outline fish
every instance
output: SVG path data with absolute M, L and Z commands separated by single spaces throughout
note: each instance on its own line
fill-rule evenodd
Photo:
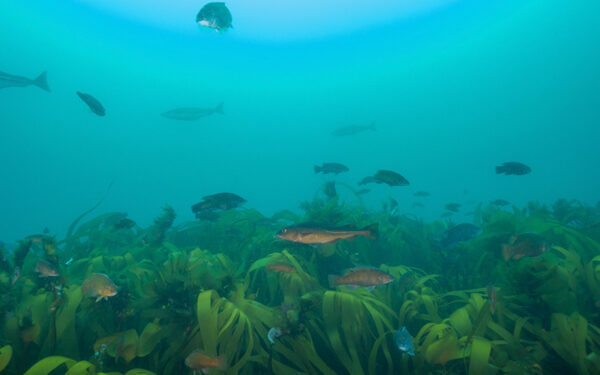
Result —
M 88 106 L 92 112 L 99 116 L 105 116 L 105 109 L 99 101 L 95 98 L 89 94 L 83 93 L 78 91 L 76 93 Z
M 51 277 L 55 277 L 59 276 L 59 274 L 55 266 L 52 264 L 44 260 L 40 259 L 37 263 L 35 268 L 35 272 L 39 273 L 38 277 L 42 278 Z
M 362 132 L 369 131 L 374 131 L 376 130 L 375 125 L 375 121 L 368 126 L 352 125 L 338 128 L 331 132 L 331 135 L 336 136 L 349 136 L 357 134 Z
M 448 218 L 452 216 L 454 214 L 451 212 L 445 212 L 440 215 L 440 216 L 444 218 Z
M 430 195 L 431 194 L 425 191 L 418 191 L 414 193 L 413 196 L 418 197 L 429 197 Z
M 162 113 L 162 116 L 170 119 L 184 121 L 194 121 L 204 117 L 209 116 L 213 114 L 219 114 L 224 115 L 223 107 L 224 103 L 223 102 L 212 108 L 178 108 L 170 110 L 166 112 Z
M 279 263 L 271 264 L 267 265 L 266 268 L 273 271 L 283 273 L 294 273 L 298 271 L 295 268 L 289 264 L 281 262 L 277 262 Z
M 267 337 L 272 346 L 274 343 L 275 345 L 275 339 L 280 337 L 284 334 L 283 333 L 280 329 L 276 328 L 271 328 L 268 332 Z
M 97 297 L 95 302 L 99 302 L 103 299 L 108 300 L 108 297 L 116 296 L 117 292 L 117 287 L 107 275 L 102 273 L 93 273 L 89 278 L 84 281 L 81 287 L 83 294 L 88 294 L 93 297 Z
M 416 202 L 415 203 L 414 202 L 412 206 L 413 208 L 417 207 L 422 208 L 424 207 L 424 204 L 420 202 Z
M 329 286 L 333 288 L 339 285 L 345 285 L 349 288 L 354 289 L 362 286 L 370 290 L 374 289 L 376 286 L 383 285 L 390 283 L 394 280 L 393 276 L 375 267 L 365 266 L 363 267 L 356 267 L 346 270 L 343 276 L 331 275 L 328 276 Z
M 458 243 L 467 241 L 472 239 L 479 235 L 482 231 L 480 227 L 469 223 L 463 223 L 452 227 L 448 229 L 444 232 L 444 236 L 440 242 L 440 246 L 444 248 L 454 248 Z
M 14 270 L 13 277 L 12 275 L 11 281 L 11 285 L 14 285 L 18 279 L 19 279 L 21 274 L 21 270 L 19 266 L 16 266 Z
M 211 2 L 203 6 L 198 13 L 196 17 L 196 21 L 199 25 L 213 29 L 218 32 L 223 31 L 229 28 L 233 28 L 232 23 L 232 16 L 229 10 L 226 6 L 224 2 Z
M 413 339 L 405 326 L 403 326 L 401 330 L 396 331 L 394 334 L 394 340 L 399 350 L 407 354 L 414 357 L 415 353 L 414 352 L 415 348 L 412 341 Z
M 489 301 L 490 309 L 491 314 L 494 315 L 496 306 L 497 298 L 497 293 L 495 287 L 492 285 L 488 285 L 487 289 L 487 293 Z
M 362 195 L 369 193 L 371 190 L 372 189 L 364 188 L 359 190 L 358 189 L 357 194 Z
M 334 181 L 330 181 L 326 183 L 323 188 L 323 192 L 327 198 L 332 199 L 336 197 L 337 196 L 337 192 Z
M 219 213 L 214 211 L 215 210 L 204 210 L 202 211 L 198 211 L 195 213 L 195 217 L 200 220 L 213 221 L 217 221 L 220 217 Z
M 214 358 L 209 356 L 205 352 L 200 349 L 196 349 L 189 354 L 185 359 L 186 366 L 195 371 L 200 370 L 205 374 L 209 373 L 210 369 L 214 368 L 223 371 L 227 369 L 227 365 L 225 360 L 223 356 Z
M 340 239 L 344 239 L 348 240 L 360 235 L 372 239 L 377 238 L 378 226 L 377 222 L 361 229 L 356 229 L 349 227 L 328 227 L 312 223 L 303 223 L 297 225 L 288 227 L 281 230 L 276 234 L 277 237 L 285 240 L 307 244 L 334 244 Z
M 510 204 L 511 203 L 507 201 L 502 199 L 496 199 L 496 200 L 489 202 L 493 205 L 501 207 L 506 206 Z
M 73 262 L 74 258 L 72 256 L 70 259 L 65 262 L 65 266 L 67 266 L 71 264 Z
M 314 172 L 317 173 L 321 173 L 325 174 L 332 173 L 337 174 L 349 171 L 349 168 L 342 164 L 338 163 L 328 162 L 329 163 L 324 163 L 320 166 L 315 165 L 314 168 Z
M 241 205 L 247 201 L 243 198 L 233 193 L 224 192 L 206 196 L 202 197 L 202 202 L 197 203 L 192 206 L 192 212 L 197 213 L 201 211 L 210 210 L 227 210 L 235 208 Z
M 383 183 L 387 184 L 391 186 L 404 186 L 409 185 L 409 181 L 399 174 L 395 172 L 388 170 L 379 170 L 373 177 L 375 182 L 379 184 Z
M 374 177 L 372 176 L 368 176 L 362 179 L 362 180 L 358 182 L 358 185 L 363 185 L 371 183 L 375 183 L 376 181 Z
M 517 162 L 505 162 L 500 166 L 496 166 L 496 174 L 515 175 L 523 175 L 527 174 L 531 172 L 531 168 L 523 163 Z
M 113 225 L 114 228 L 117 229 L 130 229 L 136 225 L 135 221 L 132 220 L 127 218 L 122 218 L 114 224 Z
M 445 209 L 449 211 L 456 212 L 454 213 L 458 212 L 461 206 L 461 204 L 457 203 L 449 203 L 445 205 Z
M 4 88 L 13 87 L 26 87 L 32 85 L 36 86 L 50 93 L 50 89 L 47 83 L 47 74 L 44 70 L 37 78 L 31 79 L 25 77 L 12 75 L 4 72 L 0 72 L 0 89 Z
M 536 257 L 541 255 L 549 250 L 551 246 L 549 242 L 542 236 L 535 233 L 523 233 L 512 237 L 509 244 L 503 244 L 503 256 L 507 261 L 513 258 L 517 260 L 524 257 Z

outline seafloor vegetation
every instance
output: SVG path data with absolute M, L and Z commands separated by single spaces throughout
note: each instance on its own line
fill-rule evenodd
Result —
M 449 250 L 438 247 L 439 235 L 452 224 L 449 220 L 426 223 L 416 217 L 394 214 L 385 209 L 370 213 L 360 202 L 354 205 L 318 196 L 302 205 L 304 216 L 285 211 L 268 218 L 251 208 L 223 211 L 215 221 L 200 220 L 173 227 L 174 210 L 166 206 L 149 228 L 122 224 L 125 213 L 107 213 L 82 224 L 61 241 L 49 235 L 24 239 L 12 253 L 0 253 L 0 373 L 5 374 L 191 374 L 184 361 L 188 354 L 199 347 L 211 356 L 224 356 L 228 370 L 209 370 L 214 374 L 494 374 L 600 374 L 600 208 L 561 199 L 550 207 L 534 203 L 523 209 L 479 206 L 473 220 L 484 231 L 478 236 Z M 361 227 L 379 222 L 379 237 L 373 240 L 362 237 L 318 248 L 277 239 L 273 234 L 284 226 L 305 221 Z M 327 276 L 357 265 L 375 265 L 394 276 L 395 281 L 372 290 L 327 287 Z M 552 249 L 540 256 L 504 261 L 501 248 L 515 233 L 534 232 L 552 242 Z M 83 293 L 81 285 L 91 273 L 106 273 L 118 287 L 118 294 L 99 302 Z M 397 348 L 392 334 L 405 325 L 412 335 L 416 355 L 408 356 Z M 41 258 L 58 267 L 59 277 L 39 277 L 34 268 Z M 265 266 L 280 263 L 291 265 L 297 272 L 277 272 Z M 266 333 L 276 326 L 283 333 L 271 343 Z M 487 289 L 493 285 L 497 294 L 493 309 Z M 14 280 L 17 267 L 22 274 Z

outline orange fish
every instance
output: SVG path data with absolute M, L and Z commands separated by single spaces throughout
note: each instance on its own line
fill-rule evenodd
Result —
M 117 294 L 117 287 L 108 276 L 102 273 L 94 273 L 87 279 L 83 283 L 81 287 L 83 295 L 89 293 L 89 295 L 93 297 L 97 297 L 96 302 L 98 302 L 104 299 L 108 300 L 108 298 Z
M 36 265 L 35 272 L 39 273 L 39 277 L 43 278 L 48 277 L 55 277 L 59 276 L 58 272 L 55 266 L 45 260 L 39 259 Z
M 371 239 L 377 238 L 378 224 L 376 223 L 361 229 L 355 229 L 348 227 L 332 228 L 328 228 L 318 225 L 309 223 L 305 223 L 290 227 L 284 228 L 277 233 L 277 237 L 290 241 L 308 244 L 334 244 L 340 239 L 350 240 L 356 236 L 364 236 Z
M 272 264 L 266 266 L 267 269 L 272 270 L 276 272 L 287 273 L 293 273 L 297 272 L 295 268 L 287 263 L 279 262 L 278 263 Z
M 550 245 L 543 236 L 533 233 L 524 233 L 512 237 L 510 243 L 503 245 L 503 255 L 506 261 L 512 258 L 517 260 L 523 257 L 536 257 L 544 253 L 550 249 Z
M 225 370 L 227 367 L 225 360 L 223 356 L 214 358 L 208 356 L 205 352 L 200 349 L 196 349 L 187 356 L 184 363 L 196 373 L 196 370 L 201 370 L 205 375 L 209 372 L 212 367 L 219 370 Z
M 374 289 L 376 286 L 388 284 L 394 280 L 390 274 L 382 271 L 375 267 L 356 267 L 346 271 L 343 276 L 329 275 L 329 284 L 331 288 L 340 285 L 345 285 L 349 288 L 354 289 L 363 286 L 370 290 Z

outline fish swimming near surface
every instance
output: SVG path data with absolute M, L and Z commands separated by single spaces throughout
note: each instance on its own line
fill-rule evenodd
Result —
M 403 326 L 401 330 L 396 331 L 394 334 L 394 340 L 398 349 L 403 352 L 403 356 L 405 353 L 413 357 L 415 354 L 414 352 L 415 348 L 412 341 L 413 339 L 405 326 Z
M 224 357 L 212 357 L 208 355 L 200 349 L 196 349 L 189 354 L 185 359 L 186 366 L 195 371 L 198 370 L 203 371 L 201 372 L 207 375 L 212 368 L 217 369 L 223 371 L 227 369 L 227 365 L 225 361 Z
M 199 25 L 213 29 L 218 32 L 223 31 L 229 28 L 233 28 L 232 23 L 232 17 L 231 13 L 224 2 L 211 2 L 203 6 L 196 16 L 196 21 Z
M 103 106 L 96 98 L 89 94 L 83 93 L 78 91 L 76 93 L 88 106 L 92 112 L 99 116 L 105 116 L 105 109 Z
M 37 78 L 31 79 L 25 77 L 13 75 L 6 73 L 0 71 L 0 89 L 4 88 L 13 87 L 26 87 L 32 85 L 36 86 L 46 91 L 50 92 L 50 89 L 47 83 L 47 73 L 45 72 L 41 73 Z
M 507 261 L 513 258 L 517 260 L 524 257 L 536 257 L 542 255 L 550 249 L 551 245 L 544 237 L 535 233 L 524 233 L 512 237 L 509 244 L 503 245 L 503 256 Z
M 496 174 L 515 175 L 523 175 L 527 174 L 531 172 L 531 168 L 523 163 L 517 162 L 505 162 L 500 166 L 496 166 Z
M 163 116 L 170 119 L 184 121 L 194 121 L 204 117 L 209 116 L 213 114 L 220 114 L 224 115 L 223 107 L 224 103 L 219 103 L 216 107 L 212 108 L 178 108 L 170 110 L 161 114 Z
M 53 277 L 57 277 L 60 275 L 59 274 L 55 266 L 48 262 L 44 260 L 40 259 L 37 263 L 35 268 L 35 272 L 37 272 L 39 277 L 42 278 Z
M 458 243 L 468 241 L 478 236 L 482 232 L 481 228 L 475 225 L 468 223 L 462 223 L 448 229 L 444 232 L 444 236 L 440 242 L 440 246 L 444 248 L 454 248 Z
M 349 288 L 354 289 L 360 287 L 365 287 L 369 290 L 373 289 L 377 286 L 384 285 L 390 283 L 394 280 L 393 276 L 375 267 L 357 267 L 346 270 L 343 276 L 331 275 L 328 278 L 330 287 L 333 288 L 339 285 L 345 285 Z
M 233 193 L 225 192 L 223 193 L 219 193 L 203 197 L 201 202 L 194 204 L 191 208 L 193 213 L 197 213 L 201 211 L 212 210 L 229 210 L 237 207 L 245 203 L 247 201 L 245 199 Z
M 324 163 L 320 166 L 315 165 L 314 168 L 314 172 L 317 173 L 321 173 L 326 174 L 333 173 L 337 175 L 337 174 L 349 171 L 349 168 L 342 164 L 338 163 Z
M 332 134 L 330 135 L 337 136 L 349 136 L 357 134 L 362 132 L 369 131 L 374 131 L 376 130 L 375 126 L 375 122 L 374 121 L 371 125 L 367 126 L 352 125 L 339 128 L 330 133 Z
M 445 209 L 449 211 L 456 212 L 454 213 L 458 212 L 461 206 L 461 204 L 457 203 L 449 203 L 445 205 Z
M 297 271 L 294 267 L 289 264 L 281 262 L 277 262 L 279 263 L 271 264 L 267 265 L 266 268 L 273 271 L 280 273 L 296 273 Z
M 375 223 L 361 229 L 357 229 L 350 227 L 329 227 L 311 223 L 304 223 L 282 229 L 277 233 L 277 237 L 285 240 L 307 244 L 334 244 L 340 239 L 349 240 L 357 236 L 363 236 L 372 239 L 377 238 L 378 228 L 378 224 Z
M 93 273 L 89 278 L 84 281 L 81 287 L 83 294 L 88 294 L 93 297 L 97 297 L 95 302 L 98 302 L 104 299 L 108 300 L 108 297 L 116 296 L 117 292 L 117 287 L 107 275 L 102 273 Z
M 501 207 L 506 206 L 510 204 L 511 203 L 507 201 L 502 199 L 496 199 L 496 200 L 489 202 L 493 205 Z
M 409 181 L 402 176 L 398 173 L 388 170 L 379 170 L 373 177 L 375 182 L 379 184 L 384 183 L 391 186 L 404 186 L 409 185 Z
M 418 197 L 429 197 L 430 195 L 431 194 L 425 191 L 418 191 L 414 193 L 413 196 Z

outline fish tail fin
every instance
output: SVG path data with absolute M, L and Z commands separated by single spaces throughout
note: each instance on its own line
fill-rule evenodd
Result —
M 378 227 L 378 223 L 374 223 L 370 225 L 364 228 L 365 229 L 362 230 L 366 232 L 365 236 L 368 238 L 372 239 L 376 239 L 378 237 L 379 231 Z
M 215 367 L 220 370 L 225 371 L 223 370 L 227 370 L 228 366 L 227 364 L 226 357 L 224 356 L 220 356 L 215 359 Z
M 328 283 L 329 287 L 333 289 L 334 288 L 336 287 L 337 283 L 338 276 L 330 274 L 329 276 L 328 274 Z
M 42 73 L 36 78 L 32 81 L 34 85 L 35 85 L 44 90 L 49 92 L 51 91 L 47 83 L 47 72 L 45 71 Z
M 374 120 L 369 127 L 369 129 L 370 129 L 374 131 L 376 131 L 375 122 Z
M 504 167 L 502 166 L 496 166 L 496 174 L 500 174 L 504 173 Z
M 217 113 L 225 115 L 223 108 L 224 102 L 221 102 L 215 107 L 214 112 Z
M 506 245 L 503 245 L 503 255 L 505 259 L 505 260 L 509 260 L 511 256 L 508 245 L 504 244 Z
M 321 172 L 322 168 L 316 165 L 314 167 L 314 172 L 317 173 Z

